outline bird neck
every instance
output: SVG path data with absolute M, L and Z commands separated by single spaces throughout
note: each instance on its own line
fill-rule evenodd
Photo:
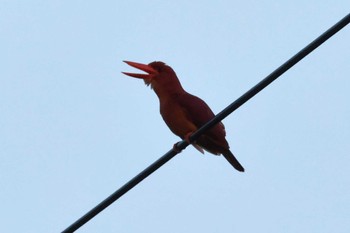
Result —
M 186 92 L 181 85 L 180 82 L 174 82 L 170 85 L 160 86 L 156 85 L 152 87 L 160 100 L 165 99 L 163 100 L 170 98 L 175 95 L 179 95 L 185 93 L 187 93 Z

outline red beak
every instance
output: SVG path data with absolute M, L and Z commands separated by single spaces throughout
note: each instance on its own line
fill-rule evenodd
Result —
M 158 70 L 157 72 L 155 69 L 148 65 L 134 62 L 128 61 L 124 61 L 124 62 L 133 67 L 141 70 L 147 73 L 148 74 L 141 74 L 125 72 L 121 72 L 124 74 L 133 77 L 148 80 L 146 79 L 151 79 L 153 76 L 158 74 Z

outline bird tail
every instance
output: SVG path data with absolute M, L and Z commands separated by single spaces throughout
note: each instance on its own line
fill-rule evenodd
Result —
M 241 172 L 244 172 L 244 168 L 243 167 L 235 157 L 230 150 L 225 150 L 222 154 L 229 163 L 237 170 Z

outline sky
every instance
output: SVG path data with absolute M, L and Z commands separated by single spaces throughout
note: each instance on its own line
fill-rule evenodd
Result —
M 121 74 L 122 71 L 135 72 L 123 60 L 147 63 L 158 60 L 165 62 L 173 68 L 187 91 L 204 99 L 215 113 L 219 112 L 309 43 L 349 13 L 350 1 L 215 1 L 90 1 L 34 1 L 1 0 L 0 16 L 0 201 L 0 232 L 59 232 L 63 230 L 172 148 L 179 138 L 171 133 L 160 116 L 158 99 L 154 92 L 141 81 Z M 223 121 L 232 151 L 246 170 L 245 174 L 235 171 L 222 156 L 203 155 L 190 146 L 82 227 L 76 232 L 153 232 L 247 232 L 290 233 L 294 232 L 343 233 L 350 232 L 350 91 L 350 25 L 342 30 Z

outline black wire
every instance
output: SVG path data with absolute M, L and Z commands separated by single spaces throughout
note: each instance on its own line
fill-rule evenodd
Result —
M 333 26 L 317 38 L 291 58 L 275 70 L 265 78 L 236 100 L 223 110 L 219 113 L 215 117 L 202 127 L 195 132 L 190 136 L 190 141 L 192 142 L 194 141 L 207 130 L 216 124 L 221 121 L 255 95 L 266 87 L 289 69 L 297 63 L 332 36 L 339 31 L 344 27 L 350 22 L 350 14 L 346 16 Z
M 218 114 L 211 120 L 191 135 L 189 139 L 192 142 L 199 138 L 204 132 L 222 120 L 266 87 L 293 66 L 319 46 L 344 27 L 350 22 L 350 13 L 325 32 L 295 55 L 252 88 L 231 104 Z M 176 149 L 173 148 L 152 164 L 120 188 L 99 204 L 63 231 L 63 233 L 67 233 L 74 232 L 106 208 L 139 183 L 171 159 L 190 144 L 184 140 L 176 144 Z

